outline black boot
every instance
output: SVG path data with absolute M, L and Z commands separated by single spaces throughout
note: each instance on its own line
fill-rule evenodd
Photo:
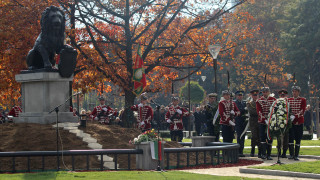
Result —
M 287 158 L 286 153 L 287 149 L 283 149 L 283 152 L 281 156 L 283 158 Z
M 290 155 L 288 159 L 293 159 L 294 157 L 294 145 L 293 144 L 289 144 L 289 153 Z
M 252 146 L 251 150 L 250 157 L 254 157 L 255 151 L 255 146 Z
M 261 146 L 262 145 L 258 146 L 258 158 L 261 158 L 261 153 L 262 149 L 261 151 Z
M 295 147 L 295 151 L 294 160 L 300 161 L 299 160 L 299 155 L 300 145 L 297 145 L 296 143 Z
M 267 145 L 267 160 L 273 160 L 271 157 L 272 145 L 268 144 Z
M 245 155 L 243 155 L 243 147 L 240 146 L 239 153 L 239 155 L 237 156 L 241 157 L 245 157 Z
M 261 159 L 266 159 L 266 152 L 267 144 L 266 143 L 262 143 L 261 146 L 261 151 L 262 149 L 261 155 Z

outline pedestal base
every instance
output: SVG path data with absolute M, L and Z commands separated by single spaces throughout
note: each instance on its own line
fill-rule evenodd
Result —
M 157 169 L 158 165 L 158 160 L 152 159 L 151 152 L 150 142 L 143 142 L 139 144 L 134 145 L 136 149 L 141 149 L 143 150 L 143 154 L 137 154 L 136 157 L 136 167 L 137 169 L 150 170 L 154 169 L 153 170 Z M 166 142 L 162 142 L 161 153 L 162 151 L 162 159 L 160 162 L 160 168 L 163 169 L 164 167 L 164 160 L 163 162 L 164 156 L 164 143 Z
M 13 118 L 14 122 L 17 123 L 32 123 L 47 124 L 56 123 L 57 119 L 56 112 L 53 112 L 50 114 L 49 115 L 47 111 L 46 113 L 20 113 L 19 117 L 17 117 Z M 75 116 L 74 117 L 72 112 L 59 112 L 58 115 L 58 121 L 59 123 L 66 122 L 78 122 L 78 117 Z
M 206 143 L 210 142 L 214 142 L 215 140 L 215 136 L 193 136 L 195 137 L 191 137 L 192 141 L 192 147 L 202 147 L 206 146 Z
M 22 99 L 22 108 L 23 112 L 19 114 L 19 118 L 15 118 L 13 122 L 20 123 L 33 123 L 48 124 L 56 122 L 56 113 L 55 111 L 50 114 L 48 113 L 56 107 L 60 105 L 59 110 L 58 118 L 60 122 L 77 122 L 77 117 L 74 117 L 72 112 L 69 112 L 70 108 L 70 100 L 66 101 L 70 96 L 70 83 L 73 79 L 73 77 L 69 78 L 61 78 L 58 72 L 37 72 L 35 73 L 19 74 L 15 76 L 16 81 L 21 83 Z

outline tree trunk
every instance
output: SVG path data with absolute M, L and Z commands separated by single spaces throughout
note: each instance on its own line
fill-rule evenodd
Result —
M 136 120 L 133 114 L 133 111 L 129 108 L 134 105 L 134 102 L 135 96 L 132 91 L 128 90 L 125 90 L 125 110 L 124 110 L 122 118 L 123 126 L 128 128 L 132 128 L 136 122 Z

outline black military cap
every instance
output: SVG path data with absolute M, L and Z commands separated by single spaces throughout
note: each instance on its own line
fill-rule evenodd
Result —
M 239 90 L 235 92 L 235 95 L 239 95 L 243 96 L 244 95 L 244 91 L 240 90 Z
M 250 94 L 254 95 L 258 95 L 259 94 L 259 90 L 255 89 L 256 90 L 252 90 L 251 89 Z
M 288 91 L 284 89 L 282 89 L 279 91 L 278 92 L 279 95 L 288 94 Z

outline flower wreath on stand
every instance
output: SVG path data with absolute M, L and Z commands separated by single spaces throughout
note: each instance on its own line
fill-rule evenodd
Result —
M 268 120 L 267 135 L 269 140 L 273 139 L 271 138 L 274 137 L 280 137 L 280 135 L 283 135 L 291 126 L 291 124 L 289 120 L 289 105 L 287 99 L 283 98 L 278 98 L 273 104 L 270 109 L 269 119 Z
M 137 136 L 139 137 L 135 138 L 134 139 L 132 142 L 130 139 L 129 143 L 132 144 L 140 144 L 142 142 L 153 142 L 158 140 L 158 135 L 155 131 L 154 129 L 146 131 L 145 132 Z M 159 140 L 162 141 L 162 140 L 159 136 Z
M 146 131 L 145 132 L 141 134 L 136 138 L 135 137 L 133 141 L 130 140 L 129 143 L 132 144 L 137 145 L 142 143 L 143 142 L 150 142 L 150 146 L 152 159 L 161 160 L 162 160 L 162 154 L 161 156 L 162 146 L 162 139 L 159 135 L 158 137 L 158 133 L 156 133 L 154 129 Z

